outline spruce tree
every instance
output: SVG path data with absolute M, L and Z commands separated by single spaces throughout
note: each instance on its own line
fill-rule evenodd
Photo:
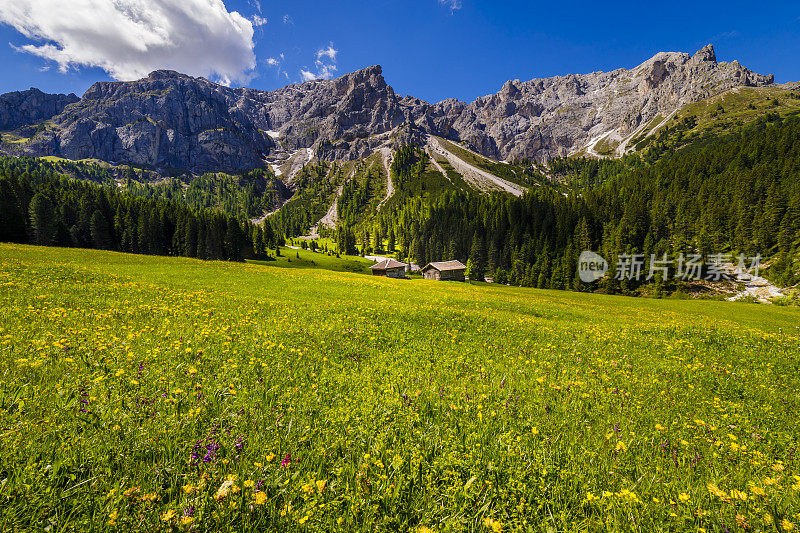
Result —
M 93 247 L 97 249 L 111 249 L 111 237 L 107 221 L 100 210 L 95 210 L 90 219 L 90 231 Z
M 473 270 L 473 275 L 475 280 L 481 281 L 484 279 L 485 271 L 485 265 L 483 243 L 482 237 L 476 232 L 473 237 L 470 255 L 468 262 L 471 262 Z
M 55 210 L 50 198 L 40 193 L 36 193 L 31 200 L 29 208 L 29 216 L 31 235 L 31 240 L 34 244 L 47 246 L 53 245 L 56 237 L 56 231 Z

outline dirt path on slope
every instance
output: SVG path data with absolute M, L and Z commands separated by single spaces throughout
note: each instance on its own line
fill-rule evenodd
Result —
M 469 182 L 479 190 L 486 192 L 498 190 L 508 192 L 516 196 L 522 196 L 526 190 L 520 186 L 514 184 L 476 167 L 468 163 L 454 154 L 448 151 L 439 141 L 436 137 L 428 136 L 428 146 L 436 153 L 444 157 L 456 171 L 460 173 Z
M 391 148 L 380 148 L 379 150 L 381 154 L 384 167 L 386 171 L 387 177 L 387 192 L 385 198 L 381 201 L 377 207 L 377 210 L 380 210 L 383 205 L 389 200 L 394 193 L 394 188 L 391 176 L 391 170 L 390 172 L 391 164 Z
M 452 181 L 445 170 L 438 161 L 435 157 L 435 155 L 430 146 L 426 146 L 426 151 L 430 157 L 430 160 L 433 165 L 446 179 L 452 183 Z
M 320 225 L 330 228 L 335 227 L 338 220 L 338 200 L 342 193 L 345 185 L 352 179 L 356 172 L 356 168 L 354 165 L 353 169 L 343 183 L 338 187 L 336 196 L 328 211 L 312 229 L 312 233 L 316 233 Z

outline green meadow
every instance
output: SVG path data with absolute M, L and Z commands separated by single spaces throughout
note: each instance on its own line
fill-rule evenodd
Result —
M 797 417 L 800 412 L 800 309 L 713 301 L 642 299 L 497 286 L 386 279 L 301 265 L 293 251 L 284 250 L 292 264 L 225 263 L 83 250 L 0 245 L 0 531 L 482 531 L 560 532 L 565 531 L 789 531 L 800 528 L 800 468 Z M 306 262 L 329 256 L 300 251 Z
M 371 272 L 369 268 L 375 262 L 359 256 L 342 256 L 328 255 L 324 252 L 280 247 L 281 255 L 273 257 L 271 261 L 248 260 L 248 263 L 281 268 L 304 269 L 318 269 L 334 271 L 367 274 Z

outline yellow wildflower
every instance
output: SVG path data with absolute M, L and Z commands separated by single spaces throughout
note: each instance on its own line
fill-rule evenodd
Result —
M 490 517 L 485 517 L 483 521 L 486 528 L 489 529 L 494 533 L 498 533 L 502 531 L 502 522 L 495 520 Z
M 727 493 L 719 488 L 713 483 L 710 483 L 706 486 L 711 494 L 725 501 L 729 501 L 729 497 Z
M 747 501 L 748 497 L 747 493 L 743 491 L 739 491 L 738 489 L 733 489 L 731 492 L 731 496 L 736 499 L 743 501 Z
M 737 523 L 741 529 L 748 529 L 749 527 L 749 523 L 745 517 L 737 513 L 736 518 Z

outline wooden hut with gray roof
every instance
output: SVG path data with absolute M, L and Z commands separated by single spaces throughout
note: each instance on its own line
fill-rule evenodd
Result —
M 457 260 L 441 262 L 434 262 L 428 263 L 422 270 L 423 278 L 443 281 L 465 281 L 465 272 L 466 266 Z
M 401 279 L 405 277 L 406 264 L 392 259 L 385 259 L 370 267 L 374 276 L 381 276 Z

